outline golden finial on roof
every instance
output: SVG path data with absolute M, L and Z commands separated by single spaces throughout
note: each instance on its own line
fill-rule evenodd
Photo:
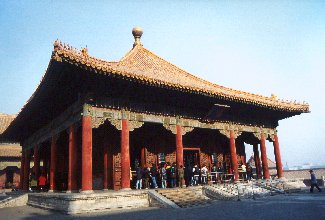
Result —
M 54 47 L 54 51 L 57 51 L 59 49 L 60 45 L 60 43 L 58 39 L 56 40 L 55 41 L 53 45 Z
M 141 42 L 140 41 L 141 35 L 142 37 L 143 32 L 142 28 L 138 27 L 134 27 L 132 30 L 132 33 L 135 39 L 135 41 L 133 45 L 134 48 L 136 45 L 140 45 L 142 46 Z
M 271 94 L 271 98 L 272 100 L 276 100 L 277 98 L 278 97 L 274 94 Z
M 81 49 L 81 52 L 83 56 L 88 56 L 88 52 L 87 45 L 86 47 Z

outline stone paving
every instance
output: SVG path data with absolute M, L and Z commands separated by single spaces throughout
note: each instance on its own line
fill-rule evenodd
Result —
M 32 220 L 33 219 L 108 219 L 123 219 L 138 220 L 157 219 L 161 220 L 168 219 L 240 219 L 274 219 L 278 220 L 285 219 L 325 219 L 325 190 L 320 193 L 316 191 L 312 194 L 305 190 L 300 193 L 284 194 L 255 199 L 257 200 L 248 199 L 240 201 L 215 201 L 211 204 L 206 206 L 181 209 L 161 208 L 143 208 L 135 210 L 124 210 L 109 212 L 75 215 L 70 216 L 56 212 L 26 206 L 11 208 L 5 208 L 0 210 L 0 218 L 13 220 L 20 219 Z

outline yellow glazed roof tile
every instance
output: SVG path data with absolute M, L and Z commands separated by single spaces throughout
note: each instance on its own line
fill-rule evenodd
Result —
M 283 111 L 303 113 L 304 112 L 309 112 L 309 105 L 306 103 L 301 103 L 279 100 L 274 96 L 268 97 L 232 89 L 221 86 L 210 82 L 195 76 L 181 69 L 161 58 L 145 48 L 140 44 L 135 44 L 132 50 L 130 50 L 119 62 L 112 62 L 99 59 L 89 56 L 86 48 L 78 50 L 57 41 L 54 44 L 54 49 L 52 57 L 52 60 L 62 62 L 66 62 L 89 69 L 101 74 L 117 76 L 142 82 L 147 84 L 179 90 L 215 96 L 223 99 L 236 101 L 272 109 Z

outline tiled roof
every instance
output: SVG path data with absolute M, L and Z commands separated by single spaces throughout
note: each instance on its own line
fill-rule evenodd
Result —
M 267 158 L 269 170 L 270 169 L 276 168 L 276 163 L 268 158 Z M 249 160 L 248 159 L 247 163 L 250 164 L 251 167 L 255 168 L 255 163 L 254 156 L 251 156 Z
M 181 69 L 159 57 L 145 48 L 140 44 L 135 45 L 133 49 L 126 54 L 126 56 L 117 62 L 111 62 L 102 60 L 89 56 L 87 49 L 77 50 L 69 46 L 62 45 L 61 42 L 56 41 L 54 44 L 54 51 L 51 59 L 60 62 L 67 62 L 72 64 L 95 72 L 101 74 L 124 78 L 128 80 L 140 81 L 147 84 L 189 92 L 214 96 L 222 99 L 245 103 L 281 111 L 294 112 L 300 113 L 309 112 L 309 105 L 306 103 L 301 103 L 279 100 L 274 96 L 268 97 L 245 92 L 224 87 L 199 78 Z
M 11 144 L 3 145 L 0 144 L 0 157 L 21 157 L 21 151 L 22 149 L 20 145 L 15 145 Z
M 0 112 L 0 134 L 2 134 L 7 128 L 14 119 L 15 119 L 16 115 L 2 114 Z

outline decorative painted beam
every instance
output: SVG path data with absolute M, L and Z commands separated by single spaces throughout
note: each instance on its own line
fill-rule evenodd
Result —
M 23 150 L 31 149 L 33 146 L 38 145 L 41 147 L 41 143 L 45 141 L 50 139 L 52 136 L 56 135 L 70 127 L 70 125 L 80 122 L 82 111 L 83 113 L 83 107 L 81 103 L 80 102 L 76 102 L 68 108 L 61 114 L 53 120 L 48 124 L 37 131 L 24 141 L 22 145 L 27 147 Z

